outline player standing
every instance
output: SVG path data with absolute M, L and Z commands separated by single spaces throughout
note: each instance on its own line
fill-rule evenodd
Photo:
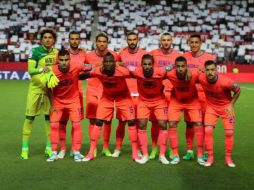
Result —
M 187 60 L 188 68 L 202 70 L 204 70 L 204 63 L 208 60 L 215 60 L 215 56 L 211 54 L 201 50 L 202 40 L 201 41 L 201 36 L 198 34 L 194 34 L 190 36 L 189 41 L 189 46 L 191 51 L 184 53 L 184 56 Z M 185 116 L 185 120 L 187 124 L 186 129 L 186 134 L 185 132 L 186 137 L 187 151 L 185 155 L 183 156 L 183 160 L 190 160 L 194 158 L 193 148 L 194 134 L 194 130 L 193 125 L 189 120 L 188 116 Z M 205 95 L 202 88 L 200 84 L 197 84 L 196 87 L 198 91 L 198 95 L 202 110 L 204 116 L 204 112 L 206 105 L 206 100 Z M 205 155 L 204 159 L 207 159 Z
M 146 51 L 138 47 L 139 37 L 138 39 L 138 34 L 134 32 L 128 32 L 126 36 L 128 47 L 125 48 L 119 53 L 121 61 L 124 67 L 129 67 L 133 68 L 133 69 L 141 66 L 141 61 L 142 57 L 146 52 Z M 122 122 L 121 116 L 117 111 L 116 117 L 119 121 L 119 123 L 116 132 L 116 147 L 114 152 L 111 157 L 119 157 L 119 156 L 121 152 L 121 148 L 123 140 L 125 133 L 125 128 L 126 122 Z M 135 110 L 135 114 L 136 112 L 137 105 L 137 101 L 139 94 L 137 88 L 137 80 L 133 78 L 128 78 L 126 80 L 133 102 L 133 103 Z
M 35 117 L 42 114 L 45 115 L 45 129 L 47 142 L 46 144 L 45 155 L 50 157 L 51 153 L 51 147 L 49 133 L 50 126 L 49 117 L 50 103 L 49 96 L 49 92 L 46 83 L 45 77 L 45 73 L 49 72 L 51 67 L 55 64 L 56 60 L 57 53 L 57 49 L 53 48 L 56 40 L 56 34 L 53 30 L 49 29 L 45 29 L 41 31 L 40 36 L 41 45 L 38 47 L 32 49 L 28 61 L 28 71 L 31 76 L 31 78 L 28 91 L 26 109 L 26 114 L 25 112 L 26 118 L 23 126 L 22 135 L 22 146 L 21 159 L 28 159 L 29 155 L 29 140 L 31 135 L 33 120 L 34 122 Z
M 158 123 L 160 129 L 159 134 L 160 148 L 159 159 L 161 163 L 165 164 L 169 164 L 169 161 L 166 159 L 165 154 L 167 143 L 167 103 L 164 94 L 162 93 L 163 85 L 163 79 L 165 79 L 166 73 L 165 68 L 154 67 L 154 61 L 153 56 L 149 55 L 150 54 L 146 54 L 142 56 L 142 67 L 135 69 L 130 68 L 130 72 L 137 80 L 139 96 L 137 107 L 138 132 L 138 136 L 143 156 L 140 160 L 136 161 L 141 164 L 145 164 L 148 160 L 148 140 L 146 131 L 147 123 L 149 119 L 151 114 L 154 114 Z
M 96 78 L 89 78 L 88 81 L 86 93 L 86 118 L 88 118 L 90 122 L 89 127 L 89 136 L 91 140 L 91 136 L 92 130 L 95 124 L 96 118 L 96 112 L 97 110 L 99 97 L 101 96 L 102 91 L 102 87 L 100 81 Z M 119 59 L 118 54 L 115 52 L 108 49 L 108 44 L 109 40 L 107 34 L 103 33 L 99 33 L 96 37 L 96 49 L 86 54 L 86 63 L 94 65 L 96 65 L 103 62 L 103 56 L 104 56 L 109 52 L 113 54 L 116 61 Z M 102 153 L 106 156 L 110 156 L 111 157 L 112 155 L 108 147 L 109 146 L 109 142 L 111 131 L 111 121 L 105 121 L 104 124 L 104 134 L 103 149 Z M 96 154 L 96 149 L 95 151 L 95 156 Z
M 132 101 L 126 82 L 125 78 L 129 76 L 129 71 L 123 67 L 116 65 L 114 55 L 108 52 L 103 58 L 103 66 L 96 68 L 87 75 L 90 77 L 96 77 L 100 80 L 103 87 L 102 95 L 99 101 L 96 116 L 96 123 L 93 129 L 91 136 L 90 148 L 89 152 L 83 161 L 89 161 L 94 159 L 94 151 L 96 148 L 97 141 L 99 140 L 102 128 L 103 122 L 106 121 L 111 121 L 114 111 L 115 106 L 120 112 L 123 121 L 125 121 L 128 123 L 128 127 L 129 137 L 131 142 L 132 148 L 132 159 L 136 161 L 140 159 L 139 158 L 137 152 L 137 132 L 135 124 L 135 111 L 133 106 Z
M 80 33 L 76 31 L 73 31 L 69 33 L 69 43 L 70 47 L 68 51 L 69 51 L 70 55 L 71 62 L 78 64 L 84 64 L 85 62 L 85 54 L 86 56 L 85 50 L 81 49 L 80 46 Z M 68 113 L 64 113 L 62 118 L 61 118 L 59 131 L 60 143 L 60 148 L 61 150 L 58 155 L 58 158 L 62 159 L 63 158 L 64 158 L 66 150 L 66 128 L 69 117 Z M 79 93 L 81 109 L 81 116 L 82 114 L 81 120 L 84 119 L 84 111 L 83 96 L 82 81 L 79 81 Z M 70 155 L 72 156 L 73 154 L 73 149 L 74 147 L 72 146 Z M 73 135 L 73 131 L 72 129 L 72 133 Z
M 193 124 L 195 135 L 196 136 L 197 152 L 198 157 L 197 161 L 200 165 L 204 165 L 203 154 L 203 134 L 202 119 L 202 115 L 200 103 L 198 99 L 197 91 L 195 86 L 198 81 L 199 73 L 197 70 L 189 70 L 192 76 L 190 80 L 186 80 L 186 76 L 188 71 L 187 68 L 187 61 L 182 55 L 176 59 L 175 64 L 175 69 L 167 73 L 167 77 L 171 82 L 173 86 L 171 99 L 170 99 L 168 115 L 169 125 L 168 133 L 171 147 L 173 153 L 173 157 L 170 163 L 173 164 L 179 164 L 180 160 L 178 152 L 178 141 L 177 128 L 177 124 L 180 120 L 180 117 L 183 113 L 188 116 Z
M 206 107 L 204 123 L 205 127 L 205 144 L 206 150 L 208 154 L 208 159 L 204 166 L 208 167 L 212 165 L 214 161 L 213 150 L 213 130 L 216 124 L 219 117 L 221 117 L 224 126 L 225 138 L 225 162 L 228 167 L 236 167 L 232 159 L 232 153 L 234 141 L 233 137 L 234 131 L 235 118 L 234 109 L 234 105 L 238 98 L 240 94 L 240 86 L 235 82 L 228 78 L 217 73 L 217 67 L 215 61 L 205 61 L 205 74 L 199 76 L 199 80 L 204 90 L 207 100 L 207 107 Z M 233 92 L 233 95 L 230 93 Z
M 78 77 L 81 70 L 89 70 L 82 63 L 78 63 L 70 61 L 70 53 L 66 50 L 61 50 L 58 55 L 58 64 L 53 67 L 53 72 L 59 81 L 58 85 L 54 88 L 52 88 L 51 98 L 53 103 L 51 112 L 50 117 L 50 138 L 52 146 L 52 153 L 51 157 L 46 160 L 49 162 L 54 161 L 58 158 L 57 154 L 57 150 L 59 138 L 59 134 L 60 122 L 64 113 L 67 113 L 70 118 L 72 122 L 73 133 L 72 135 L 74 160 L 78 162 L 82 161 L 83 157 L 80 153 L 80 150 L 82 142 L 82 131 L 80 121 L 82 118 L 79 89 L 79 81 Z
M 160 47 L 157 49 L 151 51 L 150 54 L 153 55 L 154 59 L 154 66 L 157 67 L 173 66 L 176 58 L 182 55 L 181 53 L 177 51 L 172 48 L 173 38 L 170 33 L 166 32 L 161 35 L 160 40 Z M 151 117 L 152 125 L 151 129 L 152 145 L 152 151 L 149 157 L 149 159 L 155 159 L 155 158 L 158 153 L 157 143 L 158 139 L 159 132 L 159 128 L 157 124 L 158 123 L 154 121 L 154 116 Z M 169 103 L 171 95 L 171 93 L 172 85 L 168 79 L 163 80 L 164 89 L 164 93 L 167 101 Z

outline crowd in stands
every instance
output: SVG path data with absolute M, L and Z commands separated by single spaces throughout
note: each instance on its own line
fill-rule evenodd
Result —
M 93 41 L 91 37 L 93 32 L 104 31 L 111 37 L 111 42 L 109 48 L 113 50 L 118 50 L 122 47 L 126 46 L 125 33 L 131 30 L 138 31 L 141 39 L 139 46 L 149 51 L 158 48 L 160 33 L 167 31 L 171 32 L 174 37 L 174 49 L 184 52 L 190 50 L 187 43 L 188 35 L 194 32 L 200 33 L 204 41 L 202 48 L 208 52 L 216 54 L 220 63 L 231 62 L 235 62 L 243 64 L 249 64 L 254 63 L 254 0 L 212 0 L 208 1 L 204 0 L 163 0 L 159 1 L 153 0 L 148 1 L 140 0 L 133 1 L 127 0 L 74 0 L 70 1 L 64 0 L 35 0 L 31 1 L 18 0 L 0 1 L 0 61 L 23 61 L 27 59 L 30 49 L 35 45 L 39 43 L 37 35 L 39 30 L 45 27 L 50 27 L 55 29 L 58 35 L 56 44 L 56 48 L 67 45 L 68 33 L 72 30 L 82 31 L 81 39 L 82 38 L 81 46 L 88 50 L 93 49 Z

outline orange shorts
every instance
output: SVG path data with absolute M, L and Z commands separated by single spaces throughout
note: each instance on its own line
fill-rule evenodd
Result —
M 137 119 L 149 119 L 153 113 L 157 121 L 158 120 L 167 120 L 167 112 L 168 108 L 167 107 L 167 103 L 165 99 L 163 99 L 156 101 L 150 101 L 152 102 L 141 100 L 139 97 L 137 108 Z
M 55 122 L 63 121 L 67 121 L 69 119 L 65 120 L 62 120 L 63 115 L 65 117 L 69 116 L 67 117 L 69 118 L 70 116 L 70 120 L 73 121 L 80 121 L 82 116 L 81 115 L 81 110 L 80 106 L 72 106 L 74 107 L 64 108 L 55 108 L 51 111 L 50 116 L 50 121 Z
M 202 115 L 202 121 L 204 120 L 205 110 L 207 104 L 205 95 L 203 91 L 198 91 L 198 99 L 200 103 Z M 189 122 L 191 122 L 191 120 L 188 114 L 184 113 L 184 121 Z
M 87 85 L 86 94 L 86 118 L 90 119 L 94 119 L 96 118 L 96 114 L 99 100 L 102 95 L 102 92 L 103 90 L 101 85 L 98 85 L 97 89 L 92 86 Z
M 176 100 L 177 99 L 172 98 L 169 105 L 168 116 L 168 120 L 171 121 L 180 121 L 180 116 L 181 118 L 182 113 L 184 113 L 184 116 L 188 117 L 189 120 L 187 121 L 192 122 L 201 122 L 202 120 L 202 115 L 200 103 L 198 99 L 195 99 L 189 103 L 181 103 Z
M 227 112 L 225 107 L 223 107 L 220 109 L 216 109 L 208 105 L 206 108 L 206 110 L 204 120 L 204 125 L 207 126 L 214 126 L 215 128 L 218 118 L 220 117 L 222 118 L 222 122 L 223 122 L 225 130 L 226 129 L 234 129 L 235 119 L 235 115 L 229 115 Z
M 138 100 L 138 96 L 131 96 L 132 102 L 132 104 L 134 108 L 135 112 L 135 118 L 136 120 L 137 106 Z M 119 109 L 117 109 L 116 114 L 116 119 L 121 120 L 122 116 L 121 118 L 121 111 L 120 113 Z
M 96 115 L 96 118 L 101 120 L 110 121 L 113 117 L 114 112 L 114 108 L 115 106 L 118 111 L 119 109 L 120 120 L 124 121 L 129 120 L 134 120 L 135 118 L 135 111 L 134 109 L 132 100 L 130 96 L 126 96 L 113 99 L 109 98 L 103 95 L 99 101 L 98 107 Z
M 81 114 L 81 118 L 79 119 L 83 120 L 84 118 L 84 108 L 83 97 L 83 93 L 82 88 L 80 89 L 79 87 L 79 98 L 80 102 Z M 64 111 L 60 120 L 63 121 L 68 121 L 69 119 L 69 114 L 68 110 L 64 110 Z

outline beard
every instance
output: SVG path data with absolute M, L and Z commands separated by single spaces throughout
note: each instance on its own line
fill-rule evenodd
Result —
M 148 71 L 143 70 L 144 75 L 147 79 L 148 78 L 152 77 L 154 70 L 152 69 Z
M 63 73 L 67 73 L 69 71 L 69 67 L 58 67 L 61 72 Z
M 73 45 L 70 46 L 72 50 L 76 50 L 80 47 L 78 46 L 71 46 Z
M 109 76 L 113 76 L 115 72 L 115 66 L 114 68 L 106 70 L 105 68 L 103 71 L 104 73 Z

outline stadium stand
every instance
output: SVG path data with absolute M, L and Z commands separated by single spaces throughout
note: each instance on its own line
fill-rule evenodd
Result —
M 158 40 L 162 32 L 167 31 L 171 32 L 174 37 L 174 48 L 183 52 L 189 50 L 187 42 L 188 35 L 194 32 L 199 32 L 204 40 L 202 48 L 207 51 L 216 54 L 219 62 L 223 63 L 227 62 L 248 63 L 246 64 L 254 63 L 254 0 L 212 0 L 208 1 L 202 0 L 164 0 L 158 1 L 152 0 L 148 1 L 140 0 L 133 1 L 125 0 L 92 0 L 88 1 L 82 0 L 67 1 L 63 0 L 41 0 L 25 1 L 12 0 L 10 1 L 0 1 L 0 61 L 25 61 L 29 54 L 29 50 L 38 43 L 37 32 L 44 27 L 49 27 L 54 28 L 57 32 L 58 36 L 56 44 L 56 48 L 60 48 L 62 45 L 67 46 L 68 32 L 72 30 L 77 30 L 82 32 L 81 36 L 82 40 L 81 46 L 88 50 L 93 48 L 93 35 L 99 31 L 104 31 L 109 34 L 111 42 L 109 48 L 113 50 L 117 50 L 126 45 L 124 34 L 128 31 L 133 30 L 138 31 L 141 39 L 140 46 L 148 51 L 158 47 Z

